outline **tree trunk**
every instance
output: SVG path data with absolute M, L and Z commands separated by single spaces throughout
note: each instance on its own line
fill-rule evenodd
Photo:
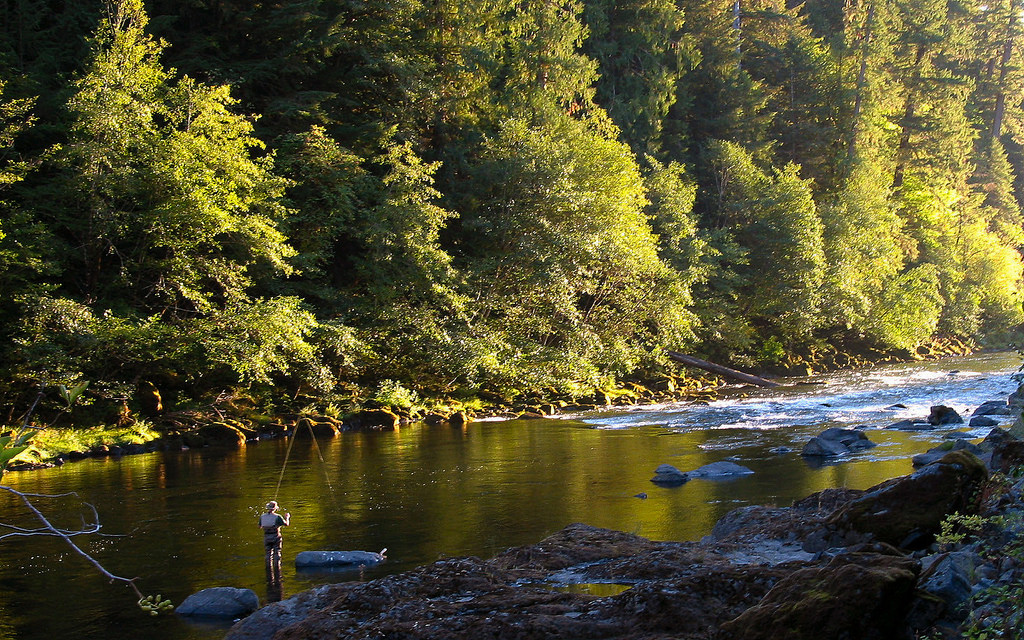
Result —
M 992 139 L 997 140 L 1001 137 L 1002 123 L 1005 112 L 1006 91 L 1005 82 L 1013 52 L 1015 35 L 1016 35 L 1015 24 L 1018 19 L 1016 12 L 1018 6 L 1014 5 L 1011 12 L 1004 47 L 1000 61 L 1000 69 L 997 88 L 998 89 L 994 111 L 992 131 Z
M 856 87 L 855 103 L 852 118 L 852 125 L 848 148 L 848 160 L 852 161 L 856 154 L 856 149 L 859 125 L 862 108 L 863 96 L 866 90 L 866 80 L 872 33 L 875 4 L 870 3 L 864 29 L 863 43 Z
M 727 367 L 706 361 L 695 357 L 672 351 L 667 351 L 667 354 L 673 359 L 686 365 L 709 371 L 728 378 L 764 387 L 779 387 L 778 383 L 756 376 L 738 371 Z

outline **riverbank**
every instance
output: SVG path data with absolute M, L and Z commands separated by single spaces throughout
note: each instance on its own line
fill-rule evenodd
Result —
M 825 489 L 785 507 L 753 506 L 736 509 L 719 520 L 707 537 L 695 542 L 658 542 L 621 532 L 576 523 L 534 545 L 512 548 L 485 561 L 475 557 L 450 558 L 377 580 L 321 586 L 267 606 L 235 625 L 225 640 L 316 638 L 472 638 L 491 637 L 549 640 L 578 637 L 648 640 L 659 638 L 820 638 L 824 637 L 933 638 L 979 637 L 980 630 L 1020 630 L 1020 585 L 1024 574 L 1024 479 L 1020 478 L 1024 443 L 998 428 L 982 443 L 982 458 L 957 450 L 907 476 L 895 478 L 865 490 Z
M 191 409 L 164 409 L 159 389 L 149 385 L 144 388 L 144 411 L 133 411 L 123 405 L 117 425 L 81 429 L 65 428 L 47 430 L 35 445 L 7 468 L 20 471 L 53 467 L 88 458 L 115 457 L 161 451 L 178 451 L 210 446 L 237 447 L 255 441 L 294 435 L 328 437 L 347 431 L 396 429 L 418 422 L 459 426 L 473 420 L 531 419 L 621 407 L 679 403 L 707 403 L 716 400 L 727 381 L 718 376 L 679 368 L 652 378 L 636 377 L 625 380 L 619 387 L 576 396 L 554 392 L 525 394 L 513 400 L 487 394 L 465 401 L 441 397 L 414 403 L 398 397 L 391 403 L 374 400 L 357 401 L 347 408 L 310 405 L 304 412 L 269 415 L 243 394 L 220 394 L 215 403 Z M 971 353 L 973 346 L 956 340 L 942 340 L 923 345 L 913 352 L 893 353 L 877 351 L 849 354 L 828 346 L 789 356 L 774 368 L 757 370 L 764 375 L 807 375 L 884 363 L 932 360 Z

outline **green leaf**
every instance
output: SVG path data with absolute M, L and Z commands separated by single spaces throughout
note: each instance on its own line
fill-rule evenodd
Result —
M 86 389 L 90 383 L 89 381 L 84 381 L 79 384 L 75 386 L 67 392 L 68 402 L 69 406 L 75 402 L 78 398 Z
M 14 447 L 6 449 L 0 450 L 0 468 L 5 468 L 12 459 L 27 449 L 29 447 L 27 446 Z

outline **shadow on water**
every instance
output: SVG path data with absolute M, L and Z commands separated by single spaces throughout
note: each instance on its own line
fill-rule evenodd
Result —
M 200 589 L 216 586 L 250 587 L 267 603 L 321 583 L 376 578 L 451 556 L 491 556 L 510 547 L 532 544 L 576 521 L 659 539 L 698 540 L 728 510 L 753 503 L 783 505 L 827 487 L 865 488 L 911 470 L 909 457 L 934 445 L 950 429 L 907 434 L 879 428 L 903 417 L 927 414 L 928 404 L 948 404 L 964 414 L 984 400 L 1003 397 L 1016 386 L 1007 377 L 1020 363 L 1014 354 L 1004 354 L 832 375 L 773 393 L 740 388 L 706 407 L 674 405 L 592 414 L 570 419 L 472 423 L 461 429 L 415 425 L 388 433 L 347 433 L 328 441 L 295 440 L 278 496 L 275 488 L 287 451 L 287 440 L 261 441 L 236 451 L 198 450 L 85 461 L 46 471 L 10 474 L 4 479 L 22 491 L 41 493 L 77 491 L 82 501 L 96 505 L 106 535 L 82 543 L 115 574 L 137 576 L 144 593 L 160 593 L 177 603 Z M 151 619 L 140 614 L 129 591 L 109 584 L 51 539 L 4 540 L 0 568 L 0 638 L 204 640 L 222 637 L 224 626 L 188 623 L 174 616 Z M 797 454 L 808 438 L 830 425 L 868 425 L 867 435 L 880 446 L 843 460 L 816 465 Z M 388 546 L 388 561 L 363 572 L 298 572 L 294 565 L 295 553 L 305 550 L 377 550 Z M 265 502 L 274 497 L 292 516 L 292 525 L 284 530 L 284 559 L 278 579 L 265 572 L 262 537 L 254 523 Z M 665 462 L 685 471 L 728 458 L 756 472 L 724 482 L 696 478 L 674 489 L 650 483 L 655 467 Z M 7 496 L 0 496 L 0 509 L 7 520 L 25 517 Z M 81 509 L 66 505 L 54 507 L 73 522 Z

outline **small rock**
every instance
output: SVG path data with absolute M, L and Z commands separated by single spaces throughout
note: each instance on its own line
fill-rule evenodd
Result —
M 655 471 L 655 475 L 650 481 L 662 485 L 681 485 L 689 480 L 689 476 L 672 465 L 666 464 L 662 464 L 657 467 Z
M 929 422 L 910 419 L 905 419 L 887 426 L 886 429 L 893 429 L 907 431 L 916 431 L 933 430 L 935 426 Z
M 928 567 L 922 574 L 918 584 L 919 588 L 940 598 L 946 603 L 948 612 L 954 614 L 959 611 L 962 613 L 962 607 L 971 598 L 971 589 L 970 578 L 980 560 L 976 554 L 964 551 L 959 551 L 923 558 L 922 565 Z

